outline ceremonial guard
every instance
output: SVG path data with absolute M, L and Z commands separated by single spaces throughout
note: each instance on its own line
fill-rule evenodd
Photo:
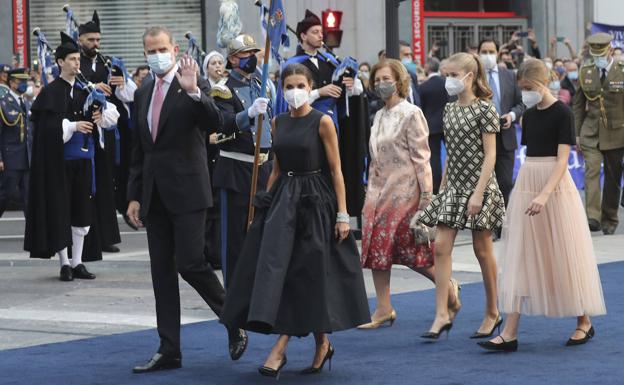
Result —
M 133 98 L 133 93 L 136 87 L 130 78 L 126 83 L 123 75 L 113 76 L 111 59 L 102 55 L 99 51 L 101 38 L 100 20 L 96 10 L 91 20 L 78 26 L 79 42 L 81 49 L 81 70 L 86 78 L 107 96 L 107 100 L 114 104 L 120 114 L 120 119 L 115 124 L 116 128 L 104 132 L 104 148 L 96 148 L 95 161 L 95 170 L 97 185 L 97 190 L 94 201 L 94 216 L 93 227 L 85 242 L 85 257 L 94 260 L 101 260 L 101 251 L 118 252 L 119 248 L 113 245 L 121 242 L 116 214 L 116 210 L 121 208 L 123 213 L 128 204 L 125 198 L 125 185 L 127 181 L 127 171 L 124 181 L 120 184 L 116 172 L 118 160 L 124 153 L 124 163 L 127 169 L 130 148 L 126 145 L 125 151 L 120 151 L 120 142 L 116 140 L 122 131 L 127 132 L 129 114 L 123 102 Z M 124 198 L 118 203 L 119 198 L 115 191 L 121 187 Z
M 8 81 L 8 73 L 11 69 L 11 67 L 5 64 L 0 64 L 0 98 L 4 97 L 9 92 Z
M 615 61 L 612 55 L 611 41 L 613 37 L 606 33 L 597 33 L 588 37 L 589 50 L 593 59 L 581 68 L 579 76 L 580 91 L 575 94 L 574 111 L 577 146 L 582 152 L 585 159 L 585 206 L 590 230 L 597 231 L 601 229 L 605 235 L 613 234 L 618 224 L 618 207 L 620 196 L 620 186 L 622 174 L 622 161 L 624 153 L 624 62 Z M 600 181 L 601 163 L 604 163 L 604 182 L 601 200 Z
M 321 19 L 311 11 L 306 10 L 305 18 L 297 24 L 296 32 L 299 43 L 295 56 L 289 59 L 282 65 L 282 70 L 291 64 L 300 63 L 307 67 L 312 73 L 315 87 L 310 94 L 310 102 L 313 108 L 331 116 L 338 130 L 342 167 L 346 188 L 348 212 L 354 216 L 360 216 L 365 194 L 363 180 L 366 169 L 367 150 L 370 133 L 370 119 L 368 111 L 368 104 L 361 80 L 356 77 L 358 66 L 354 59 L 350 58 L 341 61 L 330 52 L 320 52 L 324 45 Z M 279 85 L 276 101 L 276 114 L 288 111 L 288 105 L 281 91 Z M 347 61 L 352 61 L 352 66 L 347 65 Z
M 32 113 L 34 136 L 24 248 L 35 258 L 49 258 L 55 254 L 59 255 L 61 265 L 60 280 L 70 281 L 75 278 L 90 279 L 95 278 L 82 263 L 82 250 L 85 236 L 89 231 L 92 220 L 92 198 L 95 188 L 93 165 L 96 147 L 102 145 L 99 140 L 100 129 L 111 127 L 119 117 L 114 105 L 104 102 L 100 112 L 89 113 L 90 101 L 94 98 L 95 90 L 89 93 L 75 77 L 80 74 L 80 51 L 76 41 L 61 31 L 61 43 L 55 51 L 55 59 L 61 71 L 60 77 L 42 89 L 31 109 Z M 72 261 L 70 266 L 68 249 L 71 245 Z
M 9 91 L 4 97 L 0 98 L 0 218 L 6 209 L 13 192 L 18 188 L 22 205 L 26 213 L 27 209 L 29 174 L 32 140 L 32 132 L 30 118 L 30 103 L 22 98 L 28 87 L 28 69 L 22 68 L 8 71 L 8 77 Z
M 267 90 L 268 99 L 260 97 L 261 72 L 257 68 L 257 59 L 255 55 L 259 50 L 253 37 L 247 34 L 240 34 L 229 42 L 227 49 L 228 60 L 227 67 L 232 69 L 225 86 L 216 85 L 212 87 L 211 93 L 222 113 L 224 122 L 219 131 L 220 152 L 214 172 L 213 180 L 215 187 L 221 189 L 221 255 L 226 287 L 233 271 L 244 240 L 248 223 L 248 208 L 254 158 L 255 133 L 257 129 L 256 118 L 261 114 L 265 114 L 261 140 L 261 156 L 257 187 L 258 191 L 264 190 L 272 165 L 268 162 L 271 145 L 270 123 L 272 116 L 272 94 Z

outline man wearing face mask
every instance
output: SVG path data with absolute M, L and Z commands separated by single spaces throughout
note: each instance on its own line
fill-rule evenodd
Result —
M 0 98 L 4 97 L 9 91 L 9 88 L 7 83 L 8 81 L 8 73 L 11 69 L 11 67 L 5 64 L 0 64 Z
M 561 83 L 561 88 L 567 90 L 573 100 L 577 90 L 578 86 L 578 76 L 579 78 L 578 65 L 572 60 L 565 60 L 564 65 L 566 70 L 566 74 Z M 570 102 L 570 107 L 572 104 Z
M 225 85 L 218 84 L 211 88 L 211 93 L 223 115 L 223 125 L 218 129 L 219 157 L 214 169 L 213 181 L 216 188 L 220 188 L 221 220 L 221 260 L 226 289 L 233 273 L 247 230 L 248 209 L 252 175 L 258 116 L 264 115 L 262 134 L 260 141 L 261 152 L 257 191 L 264 191 L 271 169 L 271 162 L 268 162 L 271 148 L 271 126 L 273 95 L 269 86 L 266 93 L 266 98 L 261 97 L 261 74 L 257 66 L 256 54 L 259 50 L 253 37 L 247 34 L 241 34 L 227 44 L 227 68 L 232 69 Z
M 8 77 L 9 93 L 0 99 L 0 218 L 7 207 L 11 195 L 18 187 L 21 201 L 26 217 L 27 209 L 29 174 L 32 145 L 32 123 L 30 119 L 30 103 L 23 98 L 27 90 L 29 77 L 26 69 L 21 68 L 8 71 Z
M 488 81 L 493 93 L 492 101 L 500 116 L 501 130 L 497 137 L 495 174 L 506 204 L 510 193 L 513 187 L 513 172 L 515 160 L 515 151 L 518 147 L 515 129 L 513 123 L 518 122 L 526 108 L 522 102 L 521 91 L 517 84 L 515 74 L 507 69 L 497 65 L 498 45 L 494 40 L 487 39 L 480 42 L 479 47 L 480 56 L 485 68 Z
M 176 59 L 179 49 L 169 29 L 162 27 L 149 27 L 143 35 L 144 54 L 155 78 L 148 80 L 136 91 L 133 119 L 136 132 L 128 188 L 128 216 L 136 227 L 146 225 L 160 345 L 158 351 L 146 364 L 137 366 L 133 370 L 134 374 L 181 367 L 180 332 L 180 305 L 178 274 L 194 288 L 215 314 L 220 315 L 225 295 L 224 289 L 212 268 L 205 262 L 204 255 L 206 209 L 213 205 L 206 151 L 206 136 L 210 128 L 222 125 L 222 117 L 212 97 L 207 95 L 209 87 L 207 81 L 197 76 L 198 64 L 186 54 L 177 64 Z M 243 330 L 228 329 L 230 357 L 235 360 L 241 357 L 246 348 L 247 338 Z
M 585 160 L 585 205 L 589 226 L 592 231 L 602 230 L 605 235 L 613 234 L 618 224 L 618 206 L 620 198 L 620 187 L 622 172 L 622 161 L 624 154 L 624 63 L 615 61 L 612 56 L 611 42 L 614 37 L 606 33 L 597 33 L 588 37 L 589 52 L 593 60 L 583 66 L 579 72 L 579 89 L 575 96 L 574 105 L 575 126 L 577 139 L 577 150 L 583 153 Z M 604 163 L 604 182 L 601 200 L 600 181 L 601 163 Z

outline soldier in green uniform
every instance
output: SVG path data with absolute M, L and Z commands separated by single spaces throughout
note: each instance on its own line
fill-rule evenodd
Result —
M 575 126 L 577 139 L 577 150 L 582 151 L 585 161 L 585 181 L 586 211 L 589 226 L 592 231 L 602 230 L 605 235 L 613 234 L 618 224 L 618 209 L 622 171 L 622 162 L 624 154 L 624 62 L 615 61 L 612 55 L 613 50 L 611 46 L 612 35 L 605 33 L 595 33 L 587 39 L 592 60 L 583 66 L 579 72 L 580 92 L 576 93 L 574 103 Z M 604 182 L 601 201 L 600 180 L 601 163 L 604 163 Z

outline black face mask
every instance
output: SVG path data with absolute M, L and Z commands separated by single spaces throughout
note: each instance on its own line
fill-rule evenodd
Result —
M 239 69 L 248 74 L 251 74 L 255 72 L 257 65 L 257 58 L 255 55 L 251 55 L 251 56 L 247 58 L 243 58 L 239 60 Z

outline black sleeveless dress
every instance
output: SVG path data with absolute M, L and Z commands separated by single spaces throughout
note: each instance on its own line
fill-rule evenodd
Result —
M 334 235 L 337 204 L 322 140 L 319 134 L 320 120 L 324 114 L 313 109 L 307 116 L 295 118 L 286 113 L 276 117 L 273 147 L 280 166 L 280 175 L 269 192 L 261 192 L 255 197 L 256 214 L 246 238 L 236 269 L 229 285 L 220 321 L 229 327 L 237 327 L 256 332 L 300 336 L 313 332 L 330 332 L 348 329 L 371 321 L 356 241 L 352 235 L 339 244 Z

